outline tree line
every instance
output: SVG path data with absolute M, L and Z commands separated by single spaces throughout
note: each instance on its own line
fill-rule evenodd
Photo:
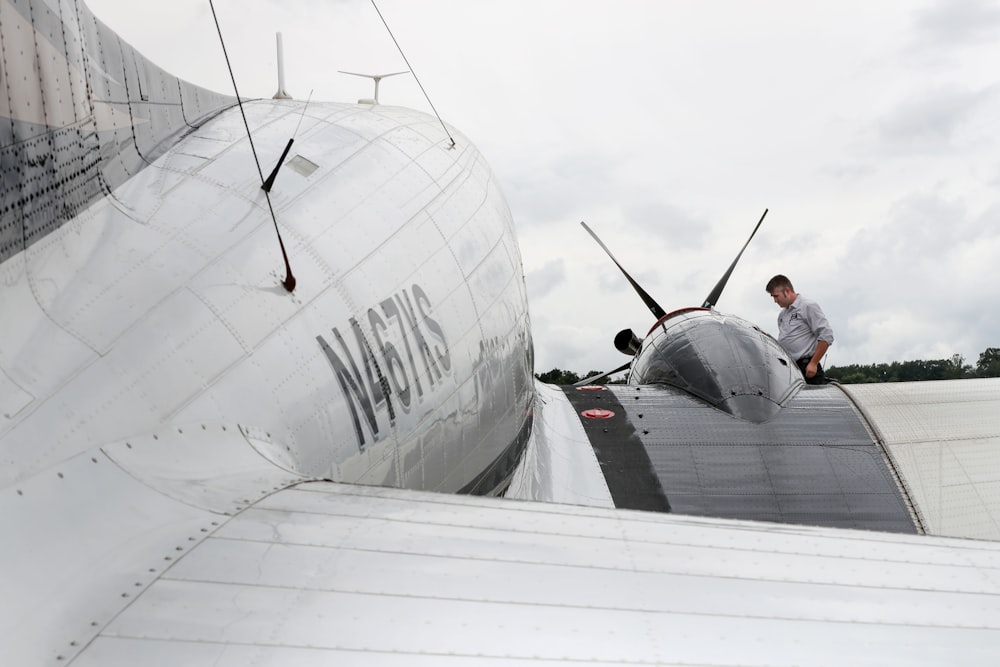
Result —
M 1000 377 L 1000 348 L 989 347 L 980 354 L 976 365 L 967 364 L 963 356 L 957 354 L 948 359 L 922 360 L 873 364 L 857 364 L 829 367 L 826 371 L 827 376 L 845 384 L 883 382 L 891 382 L 996 377 Z
M 967 364 L 963 356 L 957 354 L 948 359 L 926 360 L 870 364 L 855 364 L 839 366 L 831 366 L 825 370 L 826 376 L 845 384 L 957 379 L 968 378 L 1000 377 L 1000 348 L 989 347 L 980 354 L 976 365 Z M 573 384 L 585 378 L 599 374 L 602 371 L 593 370 L 581 375 L 571 371 L 555 368 L 549 371 L 535 375 L 540 381 L 552 384 L 562 385 Z M 606 377 L 599 384 L 624 382 L 620 379 L 609 381 Z

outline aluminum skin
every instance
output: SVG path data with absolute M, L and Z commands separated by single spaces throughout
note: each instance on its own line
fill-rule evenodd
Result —
M 531 342 L 520 258 L 509 210 L 494 176 L 476 149 L 459 132 L 455 150 L 432 115 L 384 106 L 263 100 L 244 104 L 258 156 L 273 162 L 296 130 L 295 154 L 278 175 L 270 196 L 299 285 L 290 295 L 280 286 L 284 271 L 274 228 L 241 116 L 230 98 L 205 92 L 161 72 L 103 26 L 80 3 L 2 3 L 6 48 L 13 48 L 6 30 L 34 35 L 20 47 L 34 49 L 35 58 L 5 58 L 2 154 L 18 167 L 3 172 L 3 262 L 0 439 L 5 485 L 25 479 L 84 451 L 171 425 L 240 424 L 284 446 L 294 472 L 314 477 L 442 491 L 495 492 L 509 478 L 530 432 Z
M 688 308 L 668 313 L 653 326 L 636 353 L 628 375 L 630 385 L 665 384 L 679 388 L 699 399 L 742 420 L 761 424 L 775 417 L 782 406 L 805 384 L 795 365 L 774 339 L 755 325 L 739 317 L 704 308 Z

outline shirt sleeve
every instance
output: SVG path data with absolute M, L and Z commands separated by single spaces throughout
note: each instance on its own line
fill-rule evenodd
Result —
M 808 324 L 816 336 L 818 340 L 822 340 L 831 345 L 834 341 L 834 335 L 831 327 L 824 313 L 818 304 L 814 302 L 810 302 L 805 309 L 805 313 Z

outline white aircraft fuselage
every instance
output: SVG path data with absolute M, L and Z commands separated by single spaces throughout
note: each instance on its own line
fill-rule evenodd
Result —
M 296 142 L 267 199 L 237 102 L 177 80 L 129 48 L 80 6 L 79 22 L 38 11 L 32 17 L 5 1 L 0 6 L 5 26 L 15 24 L 52 59 L 6 60 L 2 145 L 4 167 L 0 309 L 4 317 L 0 355 L 0 447 L 5 487 L 30 478 L 84 451 L 169 430 L 236 428 L 259 439 L 264 457 L 302 476 L 416 489 L 492 493 L 508 479 L 530 432 L 533 389 L 530 333 L 520 257 L 507 204 L 489 167 L 474 147 L 458 133 L 455 149 L 437 120 L 421 112 L 385 106 L 265 100 L 243 104 L 261 169 L 267 175 L 294 133 Z M 297 283 L 291 294 L 281 286 L 285 271 L 270 209 L 276 217 Z

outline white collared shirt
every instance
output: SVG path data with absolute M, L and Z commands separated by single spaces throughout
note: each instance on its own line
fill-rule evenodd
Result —
M 794 302 L 780 311 L 778 317 L 779 343 L 794 360 L 809 358 L 814 354 L 818 341 L 823 340 L 830 344 L 834 341 L 833 332 L 825 315 L 817 303 L 798 294 Z

